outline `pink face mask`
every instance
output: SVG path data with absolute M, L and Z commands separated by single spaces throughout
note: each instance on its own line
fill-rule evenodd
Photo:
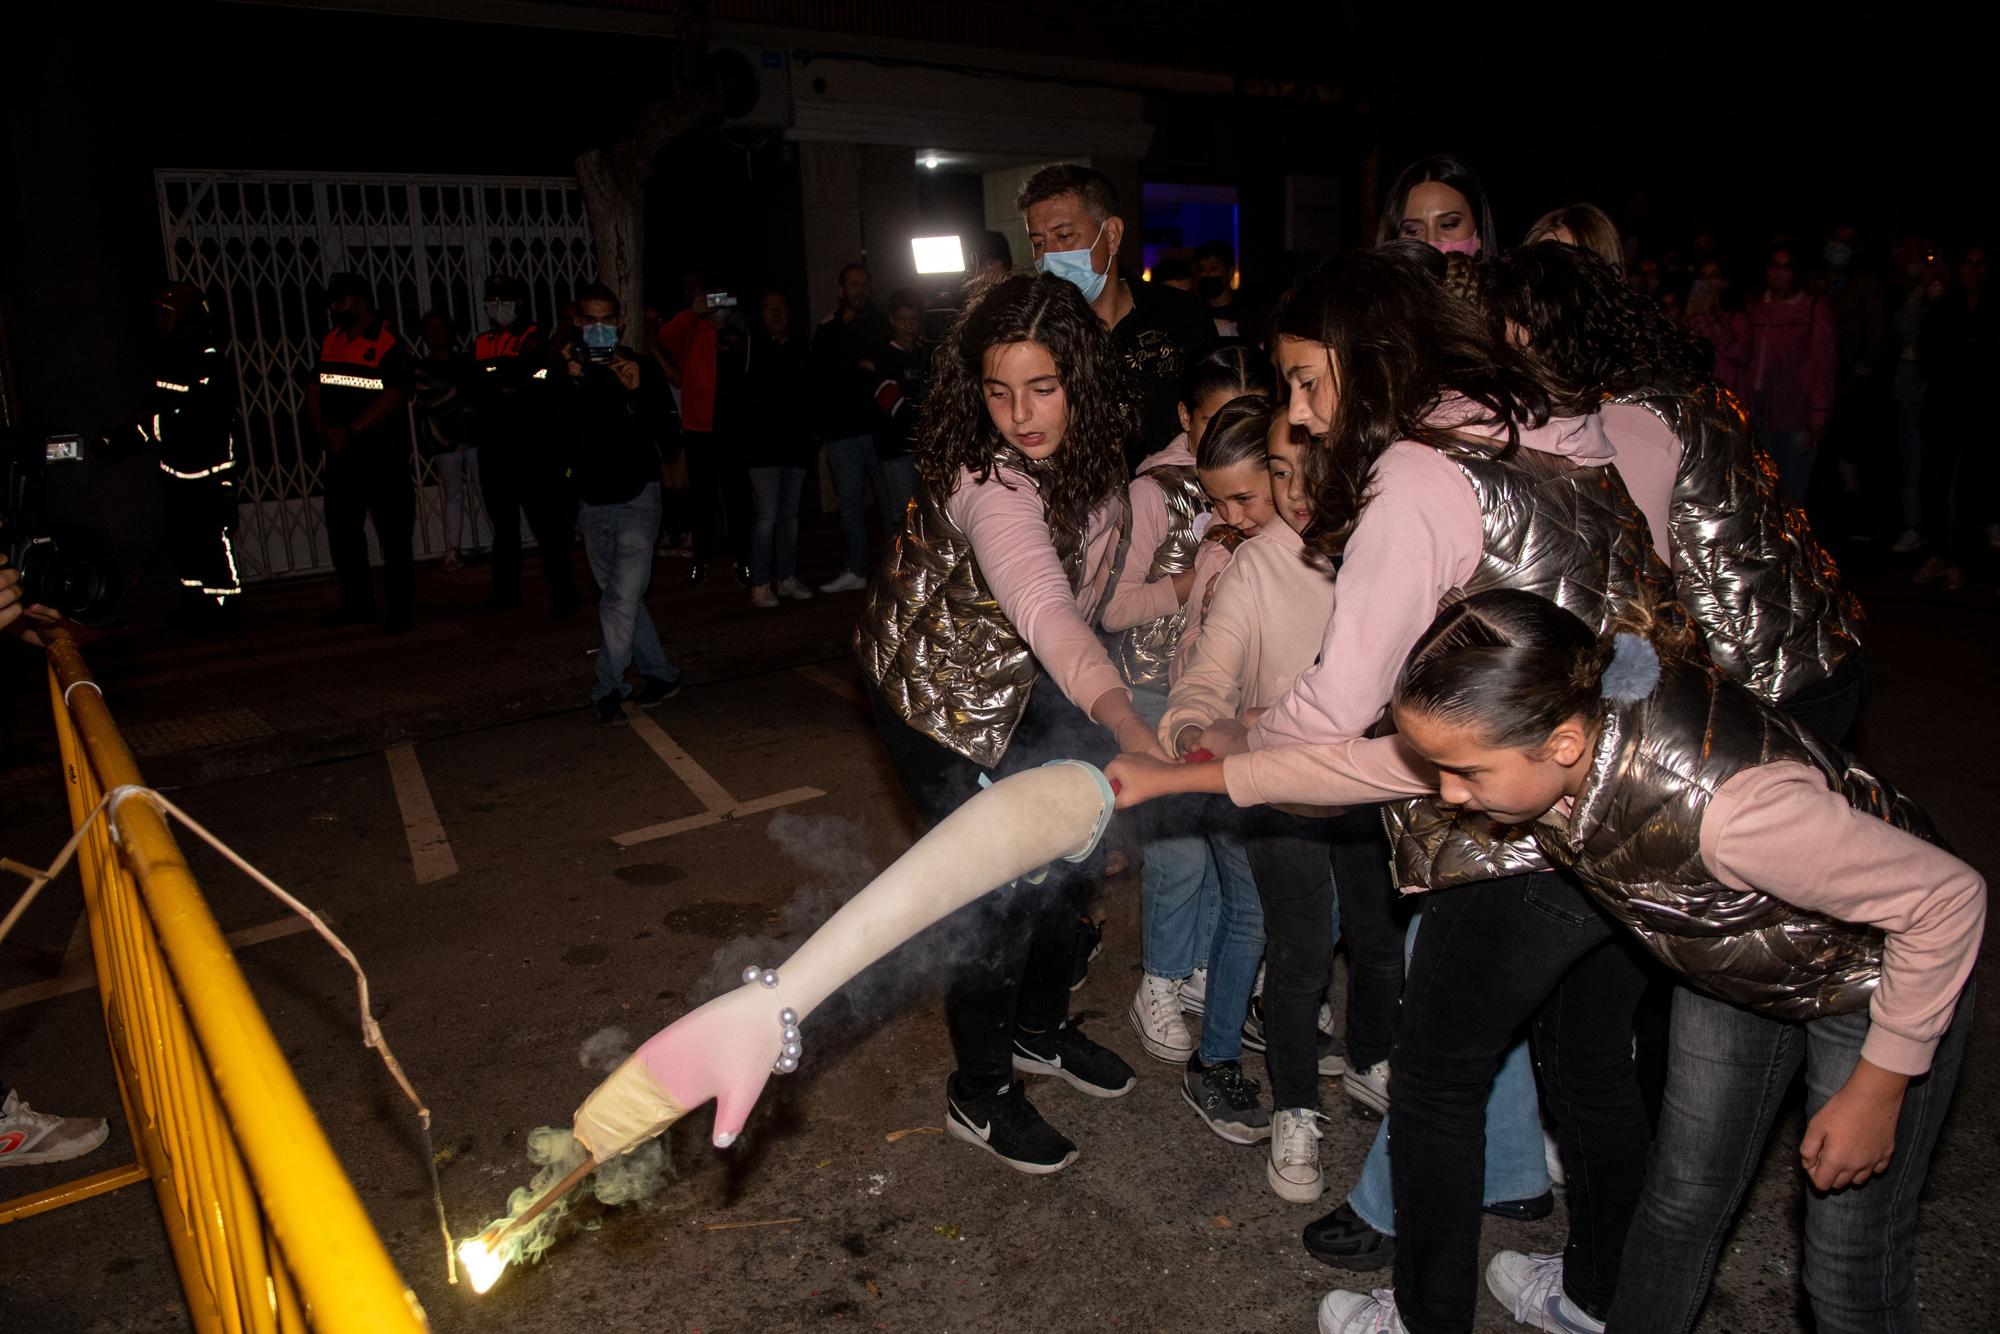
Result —
M 1467 239 L 1430 242 L 1438 251 L 1449 254 L 1454 253 L 1475 256 L 1481 252 L 1482 242 L 1478 236 Z

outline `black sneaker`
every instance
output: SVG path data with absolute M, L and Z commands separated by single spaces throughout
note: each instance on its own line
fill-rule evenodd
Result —
M 1074 992 L 1080 989 L 1088 979 L 1090 963 L 1102 950 L 1103 929 L 1101 922 L 1086 916 L 1081 921 L 1077 937 L 1073 969 L 1073 978 L 1070 990 Z
M 1370 1271 L 1382 1269 L 1392 1264 L 1395 1256 L 1395 1238 L 1377 1231 L 1358 1216 L 1348 1203 L 1343 1202 L 1338 1208 L 1305 1227 L 1302 1238 L 1305 1248 L 1316 1259 L 1331 1266 L 1354 1271 Z
M 1492 1215 L 1518 1221 L 1538 1221 L 1547 1217 L 1554 1211 L 1554 1193 L 1550 1189 L 1535 1197 L 1517 1200 L 1495 1202 L 1483 1206 L 1483 1211 Z
M 1022 1073 L 1055 1075 L 1089 1096 L 1107 1098 L 1122 1096 L 1133 1088 L 1137 1080 L 1130 1066 L 1114 1053 L 1084 1036 L 1071 1020 L 1066 1019 L 1055 1028 L 1043 1034 L 1018 1033 L 1014 1039 L 1012 1061 L 1015 1070 Z
M 1261 1105 L 1258 1083 L 1244 1077 L 1240 1062 L 1228 1061 L 1204 1066 L 1197 1057 L 1188 1062 L 1182 1089 L 1184 1099 L 1200 1114 L 1211 1130 L 1228 1142 L 1247 1145 L 1268 1140 L 1272 1132 L 1269 1112 Z
M 1060 1171 L 1074 1161 L 1078 1153 L 1077 1146 L 1048 1124 L 1025 1095 L 1023 1082 L 1017 1080 L 1002 1091 L 979 1097 L 960 1096 L 954 1077 L 948 1080 L 946 1130 L 953 1136 L 990 1153 L 1014 1169 L 1028 1174 L 1047 1175 Z
M 1330 1007 L 1322 1001 L 1318 1012 L 1317 1023 L 1321 1038 L 1320 1050 L 1322 1062 L 1320 1073 L 1330 1076 L 1339 1076 L 1344 1070 L 1344 1062 L 1338 1054 L 1340 1050 L 1338 1042 L 1329 1048 L 1326 1039 L 1333 1037 L 1334 1031 Z M 1263 997 L 1259 994 L 1251 997 L 1241 1036 L 1242 1045 L 1248 1050 L 1261 1053 L 1267 1050 L 1265 1033 Z M 1332 1070 L 1327 1068 L 1326 1060 L 1329 1050 L 1335 1053 Z
M 595 702 L 595 710 L 600 722 L 607 727 L 625 726 L 627 722 L 623 707 L 623 698 L 618 695 L 607 695 Z
M 633 702 L 643 708 L 654 708 L 680 693 L 682 687 L 677 677 L 671 681 L 654 677 L 643 677 L 641 687 L 633 697 Z

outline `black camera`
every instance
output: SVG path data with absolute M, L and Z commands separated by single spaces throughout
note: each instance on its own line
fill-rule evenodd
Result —
M 50 463 L 67 464 L 82 460 L 82 444 L 78 436 L 52 436 L 44 440 L 13 435 L 0 442 L 4 450 L 4 492 L 0 492 L 0 550 L 20 576 L 19 594 L 22 604 L 48 606 L 68 618 L 86 624 L 103 624 L 115 613 L 120 591 L 106 564 L 92 557 L 83 541 L 54 531 L 45 515 L 45 469 Z

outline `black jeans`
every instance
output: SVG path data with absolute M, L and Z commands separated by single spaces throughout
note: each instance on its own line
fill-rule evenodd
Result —
M 1408 912 L 1392 880 L 1390 851 L 1382 825 L 1380 806 L 1365 806 L 1330 821 L 1334 878 L 1339 897 L 1341 934 L 1349 957 L 1344 1058 L 1350 1067 L 1362 1070 L 1389 1058 L 1404 981 L 1404 940 Z
M 415 578 L 412 542 L 415 512 L 414 485 L 407 443 L 375 435 L 355 438 L 343 453 L 326 455 L 322 476 L 323 504 L 330 551 L 348 612 L 372 615 L 375 604 L 365 524 L 372 518 L 383 559 L 384 599 L 390 621 L 407 619 L 413 611 Z
M 1044 1032 L 1067 1018 L 1081 897 L 1100 863 L 1101 852 L 1084 863 L 1055 862 L 1040 885 L 1017 881 L 964 907 L 946 920 L 958 961 L 947 990 L 946 1019 L 956 1059 L 958 1086 L 968 1094 L 988 1094 L 1012 1083 L 1012 1046 L 1016 1032 Z M 888 706 L 879 689 L 870 682 L 869 691 L 879 733 L 902 786 L 927 826 L 934 826 L 978 792 L 979 766 L 905 724 Z M 996 779 L 1058 759 L 1083 759 L 1102 767 L 1116 752 L 1112 738 L 1065 698 L 1053 682 L 1044 676 L 1035 683 L 1027 709 L 1000 761 L 989 772 Z
M 1265 1016 L 1268 1067 L 1275 1109 L 1319 1108 L 1317 1009 L 1330 981 L 1334 943 L 1331 925 L 1334 889 L 1328 820 L 1291 814 L 1261 805 L 1243 811 L 1242 836 L 1264 915 L 1266 943 Z
M 1410 965 L 1392 1062 L 1390 1140 L 1398 1246 L 1394 1274 L 1400 1317 L 1413 1334 L 1462 1334 L 1472 1328 L 1478 1286 L 1485 1103 L 1494 1075 L 1520 1027 L 1531 1020 L 1535 1058 L 1567 1168 L 1570 1233 L 1564 1256 L 1564 1289 L 1584 1310 L 1601 1317 L 1612 1301 L 1624 1239 L 1640 1188 L 1649 1137 L 1631 1060 L 1632 1015 L 1644 983 L 1635 945 L 1567 877 L 1543 871 L 1428 893 Z
M 685 453 L 688 484 L 686 495 L 693 556 L 696 563 L 702 565 L 728 551 L 739 561 L 748 561 L 753 508 L 747 472 L 739 450 L 732 448 L 730 439 L 713 432 L 683 431 L 681 441 Z
M 563 481 L 554 462 L 540 459 L 534 442 L 501 440 L 481 447 L 479 461 L 481 492 L 494 530 L 491 557 L 493 598 L 501 602 L 517 602 L 521 595 L 523 551 L 519 522 L 523 511 L 535 539 L 554 610 L 573 611 L 579 603 L 571 556 L 576 517 L 565 500 Z

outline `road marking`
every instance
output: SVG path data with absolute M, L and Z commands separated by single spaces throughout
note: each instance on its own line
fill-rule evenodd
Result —
M 673 771 L 711 813 L 725 815 L 737 808 L 738 802 L 685 751 L 664 732 L 650 715 L 637 710 L 628 710 L 629 720 L 633 729 L 646 743 Z
M 44 1001 L 93 987 L 97 981 L 94 967 L 87 958 L 81 962 L 66 962 L 56 977 L 45 981 L 16 987 L 0 993 L 0 1012 Z M 239 949 L 294 935 L 311 929 L 309 922 L 297 916 L 288 916 L 269 923 L 236 931 L 224 937 L 227 944 Z
M 613 837 L 612 841 L 622 847 L 629 847 L 701 828 L 710 827 L 732 819 L 749 816 L 826 795 L 821 789 L 802 787 L 745 802 L 725 812 L 710 811 L 643 828 Z
M 405 829 L 416 881 L 421 885 L 457 875 L 458 867 L 437 812 L 413 746 L 406 744 L 389 749 L 385 753 Z
M 830 672 L 814 665 L 804 665 L 795 669 L 798 674 L 853 704 L 864 711 L 871 711 L 872 707 L 865 692 Z

